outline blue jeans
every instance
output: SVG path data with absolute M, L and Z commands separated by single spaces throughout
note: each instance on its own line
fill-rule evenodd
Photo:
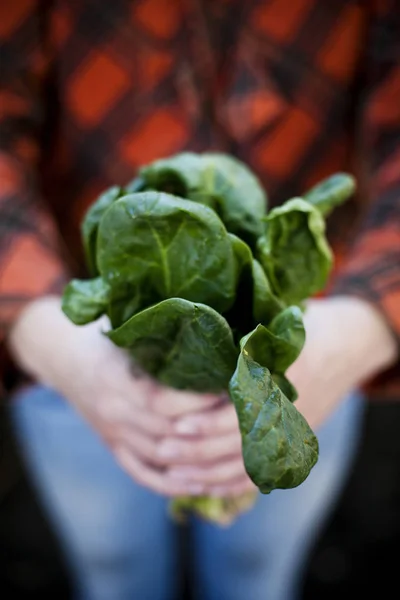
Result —
M 16 431 L 32 478 L 66 554 L 76 588 L 75 598 L 86 600 L 176 600 L 177 574 L 179 570 L 176 527 L 168 515 L 166 499 L 151 492 L 132 481 L 119 467 L 99 438 L 65 401 L 52 390 L 37 386 L 20 393 L 12 402 L 11 412 Z M 242 516 L 230 527 L 222 528 L 194 519 L 191 532 L 195 595 L 198 600 L 294 600 L 297 580 L 310 545 L 318 533 L 345 479 L 357 442 L 363 400 L 356 394 L 348 398 L 318 433 L 320 444 L 320 459 L 305 482 L 293 490 L 275 490 L 271 494 L 259 497 L 254 508 Z

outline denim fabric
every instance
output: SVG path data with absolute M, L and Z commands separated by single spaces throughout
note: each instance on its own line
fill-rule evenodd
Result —
M 47 388 L 36 386 L 23 391 L 12 403 L 11 414 L 17 435 L 30 472 L 53 526 L 63 545 L 76 588 L 76 598 L 80 600 L 176 600 L 180 566 L 178 548 L 177 529 L 168 514 L 167 500 L 136 484 L 121 470 L 104 444 L 84 421 L 57 393 Z M 356 393 L 344 401 L 328 422 L 317 432 L 320 444 L 320 459 L 305 482 L 293 490 L 277 490 L 266 496 L 260 495 L 254 508 L 242 516 L 230 527 L 222 528 L 194 519 L 191 525 L 191 556 L 196 600 L 295 600 L 296 584 L 309 548 L 319 531 L 342 486 L 356 448 L 363 404 L 362 398 Z

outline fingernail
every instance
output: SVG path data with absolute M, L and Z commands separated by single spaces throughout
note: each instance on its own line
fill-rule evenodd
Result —
M 171 458 L 175 457 L 179 455 L 179 449 L 177 445 L 167 442 L 162 444 L 161 444 L 158 449 L 158 455 L 163 458 Z
M 195 423 L 188 421 L 181 420 L 183 421 L 178 421 L 175 426 L 175 430 L 178 434 L 189 435 L 193 435 L 198 433 L 199 431 L 198 427 Z

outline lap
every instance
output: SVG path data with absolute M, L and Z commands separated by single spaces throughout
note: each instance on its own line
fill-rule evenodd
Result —
M 199 599 L 218 600 L 222 599 L 237 600 L 247 597 L 257 600 L 287 600 L 295 597 L 294 590 L 308 550 L 319 532 L 342 489 L 358 443 L 358 433 L 363 405 L 362 399 L 355 395 L 347 399 L 318 433 L 320 448 L 319 460 L 304 483 L 291 490 L 275 490 L 268 495 L 260 495 L 254 508 L 243 515 L 229 528 L 216 528 L 199 521 L 194 522 L 193 548 L 196 558 L 194 568 Z M 218 559 L 218 569 L 214 566 Z
M 28 468 L 44 505 L 65 549 L 75 575 L 86 587 L 84 598 L 106 598 L 123 600 L 135 597 L 154 599 L 170 598 L 166 590 L 174 588 L 173 574 L 176 570 L 176 530 L 168 515 L 166 499 L 153 493 L 132 481 L 120 468 L 103 442 L 78 414 L 54 391 L 41 387 L 35 387 L 19 395 L 12 403 L 12 418 Z M 111 587 L 115 587 L 114 592 L 106 592 Z
M 35 387 L 22 394 L 12 403 L 12 415 L 27 462 L 47 509 L 64 544 L 78 579 L 94 592 L 85 592 L 84 599 L 108 600 L 117 596 L 121 600 L 136 597 L 153 600 L 168 598 L 168 590 L 175 589 L 174 573 L 178 572 L 176 530 L 168 515 L 167 500 L 134 483 L 117 465 L 108 449 L 76 412 L 53 391 L 40 387 Z M 199 521 L 193 520 L 192 534 L 195 587 L 200 600 L 234 600 L 246 597 L 278 600 L 282 585 L 287 585 L 301 562 L 299 557 L 313 537 L 340 488 L 353 452 L 361 401 L 354 397 L 346 401 L 319 433 L 320 458 L 307 480 L 294 490 L 276 490 L 267 496 L 260 496 L 254 508 L 242 516 L 230 528 L 221 528 Z

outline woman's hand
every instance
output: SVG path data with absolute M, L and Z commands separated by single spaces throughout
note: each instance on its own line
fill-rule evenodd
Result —
M 223 496 L 234 496 L 256 489 L 244 470 L 241 448 L 241 439 L 235 410 L 231 402 L 213 396 L 180 392 L 160 386 L 146 377 L 137 378 L 131 373 L 129 359 L 102 334 L 100 322 L 77 328 L 62 315 L 58 298 L 37 300 L 22 314 L 11 335 L 10 345 L 21 366 L 38 380 L 57 389 L 86 417 L 110 447 L 121 464 L 133 478 L 157 492 L 170 496 L 211 494 Z M 345 396 L 366 380 L 395 361 L 397 353 L 395 340 L 380 314 L 369 304 L 356 298 L 340 297 L 310 301 L 305 315 L 306 344 L 298 360 L 289 368 L 287 375 L 299 393 L 296 405 L 314 430 L 326 419 Z
M 322 424 L 348 394 L 369 378 L 386 368 L 395 361 L 397 352 L 395 340 L 381 315 L 368 303 L 353 297 L 339 297 L 310 301 L 305 315 L 306 343 L 298 359 L 287 371 L 287 376 L 297 389 L 299 395 L 296 406 L 314 430 Z M 240 435 L 234 406 L 228 403 L 207 410 L 182 417 L 175 425 L 175 435 L 164 442 L 165 456 L 170 452 L 170 475 L 201 484 L 205 492 L 226 495 L 233 495 L 247 491 L 253 486 L 244 469 L 241 451 Z
M 170 496 L 201 493 L 203 486 L 193 481 L 170 477 L 165 467 L 168 462 L 159 451 L 159 445 L 161 440 L 173 435 L 175 421 L 178 417 L 214 406 L 220 400 L 212 395 L 203 395 L 177 391 L 159 386 L 147 377 L 138 377 L 133 374 L 129 357 L 102 334 L 108 323 L 103 321 L 80 327 L 73 325 L 62 312 L 59 298 L 52 297 L 36 300 L 25 309 L 12 330 L 9 340 L 10 349 L 20 366 L 36 380 L 57 390 L 94 428 L 134 479 L 157 492 Z
M 227 497 L 239 495 L 257 489 L 246 473 L 243 461 L 241 439 L 236 412 L 232 403 L 227 399 L 222 399 L 220 404 L 203 411 L 186 415 L 176 421 L 174 427 L 174 434 L 163 442 L 159 447 L 159 452 L 169 463 L 169 474 L 175 479 L 195 483 L 202 487 L 202 494 Z

